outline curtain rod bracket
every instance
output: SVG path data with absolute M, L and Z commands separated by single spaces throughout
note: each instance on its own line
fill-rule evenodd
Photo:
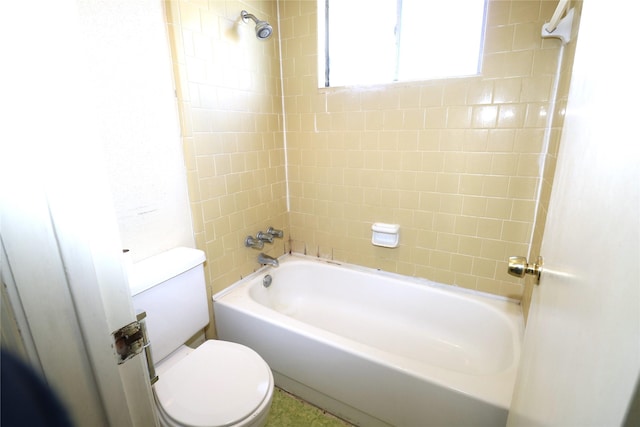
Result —
M 542 38 L 559 38 L 564 46 L 566 44 L 571 40 L 571 33 L 573 21 L 574 13 L 574 8 L 567 11 L 566 16 L 559 20 L 559 22 L 553 26 L 551 22 L 546 23 L 542 26 L 541 35 Z M 550 32 L 546 29 L 550 27 L 553 28 Z

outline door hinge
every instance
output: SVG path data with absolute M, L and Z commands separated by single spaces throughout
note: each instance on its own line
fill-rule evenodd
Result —
M 113 332 L 114 345 L 117 355 L 117 363 L 122 364 L 144 351 L 149 373 L 151 384 L 153 384 L 158 380 L 152 358 L 151 351 L 151 344 L 148 339 L 145 320 L 146 316 L 146 312 L 139 312 L 136 321 L 132 322 Z

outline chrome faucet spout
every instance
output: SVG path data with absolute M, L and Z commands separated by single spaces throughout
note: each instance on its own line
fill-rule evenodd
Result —
M 270 265 L 274 267 L 278 267 L 279 263 L 277 259 L 263 253 L 258 254 L 258 262 L 262 265 Z

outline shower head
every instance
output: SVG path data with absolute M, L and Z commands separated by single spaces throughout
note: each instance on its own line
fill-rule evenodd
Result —
M 248 13 L 248 12 L 244 10 L 240 12 L 242 19 L 246 24 L 250 18 L 252 20 L 257 24 L 255 29 L 257 38 L 262 40 L 267 39 L 272 35 L 273 29 L 271 25 L 268 22 L 259 20 L 252 14 Z

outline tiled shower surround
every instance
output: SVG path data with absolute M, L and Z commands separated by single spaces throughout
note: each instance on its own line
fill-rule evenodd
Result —
M 166 1 L 167 13 L 197 246 L 206 251 L 209 293 L 221 290 L 257 268 L 257 251 L 243 247 L 244 238 L 270 226 L 284 229 L 286 238 L 264 248 L 269 255 L 278 256 L 290 250 L 515 298 L 529 300 L 522 281 L 507 275 L 507 256 L 535 254 L 540 245 L 570 74 L 562 71 L 554 117 L 549 117 L 560 49 L 560 40 L 540 38 L 540 27 L 554 12 L 556 1 L 489 1 L 485 45 L 480 76 L 352 88 L 317 88 L 316 1 Z M 400 245 L 396 250 L 371 246 L 371 226 L 375 222 L 398 223 L 401 227 Z M 256 40 L 253 26 L 239 20 L 243 8 L 274 25 L 274 36 L 266 41 Z M 570 70 L 574 42 L 564 52 L 563 70 Z

